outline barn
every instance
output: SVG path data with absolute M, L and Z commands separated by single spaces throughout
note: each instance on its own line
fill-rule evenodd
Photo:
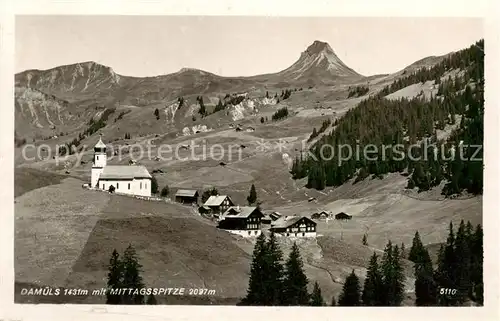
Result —
M 178 189 L 175 195 L 175 198 L 176 202 L 184 204 L 197 204 L 199 195 L 197 190 L 185 189 Z
M 353 217 L 352 216 L 347 214 L 343 212 L 339 212 L 341 213 L 336 214 L 335 217 L 336 220 L 349 220 Z

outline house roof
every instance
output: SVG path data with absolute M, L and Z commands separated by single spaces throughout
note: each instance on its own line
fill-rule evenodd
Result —
M 303 216 L 284 216 L 286 217 L 282 217 L 277 220 L 272 224 L 272 228 L 286 228 L 291 226 L 299 221 L 304 218 L 308 219 L 306 220 L 311 220 Z M 315 222 L 312 223 L 316 224 Z
M 145 166 L 127 165 L 109 165 L 104 167 L 102 172 L 99 177 L 99 179 L 124 179 L 145 178 L 152 178 Z
M 204 206 L 220 206 L 225 199 L 229 197 L 226 195 L 218 195 L 216 196 L 210 196 L 204 204 Z
M 93 147 L 96 148 L 106 148 L 106 146 L 103 142 L 100 136 L 98 143 L 97 141 L 97 144 Z
M 197 193 L 197 190 L 182 189 L 178 189 L 175 195 L 176 196 L 191 197 L 195 197 Z
M 222 215 L 226 218 L 246 218 L 251 214 L 257 209 L 257 207 L 243 206 L 244 207 L 237 206 L 233 206 L 226 210 L 226 212 Z

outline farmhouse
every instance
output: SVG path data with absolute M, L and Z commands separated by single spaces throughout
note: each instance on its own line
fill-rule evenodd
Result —
M 300 237 L 316 237 L 316 224 L 317 223 L 306 217 L 296 216 L 286 216 L 279 219 L 272 223 L 270 230 L 275 233 L 279 234 L 283 236 Z
M 230 196 L 224 195 L 219 195 L 215 196 L 210 196 L 207 200 L 203 205 L 203 207 L 209 208 L 211 213 L 220 215 L 225 212 L 228 208 L 235 205 L 229 197 Z
M 352 216 L 347 214 L 343 212 L 339 212 L 341 213 L 336 214 L 335 217 L 336 220 L 349 220 L 353 217 Z
M 220 222 L 219 220 L 218 228 L 223 229 L 231 233 L 243 236 L 244 237 L 255 237 L 261 234 L 261 220 L 264 216 L 260 210 L 256 207 L 247 207 L 233 206 L 223 213 Z
M 325 211 L 322 211 L 318 213 L 314 213 L 311 215 L 311 219 L 326 219 L 330 217 L 330 215 L 329 213 Z
M 178 202 L 184 204 L 197 204 L 199 195 L 197 190 L 182 189 L 178 189 L 175 195 L 175 199 L 177 203 Z
M 269 214 L 269 218 L 270 217 L 272 221 L 276 221 L 277 220 L 281 217 L 282 217 L 281 213 L 277 212 L 273 212 Z
M 94 149 L 94 155 L 91 173 L 91 188 L 95 189 L 108 190 L 113 186 L 115 192 L 126 194 L 151 197 L 151 176 L 147 169 L 143 166 L 129 165 L 107 165 L 107 161 L 106 146 L 100 138 Z

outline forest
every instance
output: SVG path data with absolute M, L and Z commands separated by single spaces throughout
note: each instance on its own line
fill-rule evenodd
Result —
M 484 40 L 480 40 L 468 48 L 451 54 L 431 68 L 423 68 L 394 82 L 379 93 L 362 101 L 341 118 L 334 121 L 334 128 L 331 132 L 320 137 L 311 147 L 307 154 L 302 153 L 295 158 L 291 171 L 294 179 L 308 178 L 306 187 L 321 190 L 329 186 L 339 186 L 354 178 L 355 183 L 370 177 L 382 179 L 385 174 L 398 172 L 408 177 L 408 188 L 417 188 L 419 192 L 428 190 L 444 182 L 442 193 L 447 196 L 467 192 L 475 195 L 483 192 L 483 158 L 484 86 Z M 423 94 L 411 99 L 388 100 L 385 96 L 409 85 L 432 80 L 437 87 L 437 93 L 428 99 Z M 354 149 L 364 151 L 371 149 L 370 156 L 363 152 L 353 156 L 349 154 L 349 148 L 339 148 L 342 146 L 350 146 L 351 154 Z M 438 131 L 447 130 L 452 132 L 444 139 L 438 139 Z

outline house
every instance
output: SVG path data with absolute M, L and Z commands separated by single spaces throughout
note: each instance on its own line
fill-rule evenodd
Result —
M 178 189 L 175 195 L 175 198 L 176 202 L 184 204 L 197 204 L 198 202 L 198 197 L 199 195 L 197 190 L 183 189 Z
M 269 214 L 269 218 L 270 217 L 272 221 L 276 221 L 277 220 L 281 217 L 282 217 L 281 213 L 277 212 L 273 212 Z
M 251 127 L 247 127 L 246 132 L 254 132 L 255 130 L 255 128 Z
M 228 208 L 235 205 L 229 197 L 230 196 L 224 195 L 218 195 L 216 196 L 210 196 L 207 200 L 203 205 L 205 207 L 209 208 L 211 213 L 214 214 L 220 215 L 225 212 Z
M 302 216 L 284 216 L 272 223 L 270 230 L 275 233 L 279 234 L 283 236 L 298 237 L 316 237 L 316 227 L 317 223 L 306 217 Z
M 322 211 L 318 213 L 314 213 L 311 215 L 311 219 L 326 219 L 330 217 L 330 215 L 329 213 L 325 211 Z
M 272 223 L 273 220 L 271 219 L 270 215 L 266 215 L 261 219 L 261 223 L 264 224 L 268 225 Z
M 255 237 L 261 235 L 261 221 L 264 216 L 260 210 L 256 207 L 246 206 L 242 207 L 238 206 L 232 206 L 225 211 L 222 215 L 217 228 L 223 229 L 231 233 L 239 235 L 245 237 Z
M 94 147 L 94 155 L 91 173 L 91 188 L 95 189 L 108 190 L 113 185 L 115 193 L 120 193 L 134 195 L 151 197 L 151 181 L 152 177 L 145 166 L 131 165 L 107 165 L 107 161 L 106 146 L 100 137 L 98 142 Z
M 339 212 L 341 213 L 336 214 L 335 217 L 336 220 L 349 220 L 353 217 L 352 216 L 347 214 L 343 212 Z

